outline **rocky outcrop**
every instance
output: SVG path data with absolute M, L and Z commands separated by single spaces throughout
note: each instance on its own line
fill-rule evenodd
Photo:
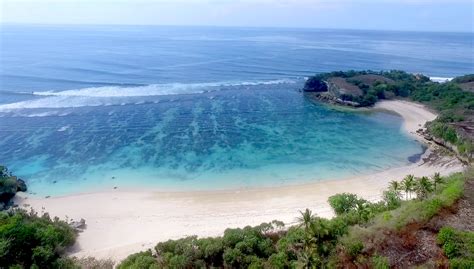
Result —
M 472 163 L 472 156 L 471 158 L 467 156 L 461 154 L 458 149 L 455 145 L 440 138 L 435 137 L 430 134 L 427 130 L 420 129 L 416 132 L 423 136 L 426 140 L 431 141 L 440 146 L 454 153 L 458 159 L 462 162 L 466 164 L 468 164 Z
M 306 93 L 307 96 L 313 99 L 315 99 L 329 104 L 336 105 L 340 105 L 354 107 L 358 107 L 361 105 L 357 102 L 343 100 L 328 92 L 323 92 L 325 93 Z
M 346 100 L 346 97 L 357 97 L 363 94 L 362 93 L 361 89 L 355 85 L 349 83 L 343 78 L 336 77 L 332 77 L 326 80 L 321 79 L 316 77 L 312 77 L 307 81 L 303 90 L 307 96 L 320 101 L 331 104 L 355 107 L 359 107 L 360 104 L 351 100 Z
M 12 202 L 12 198 L 16 195 L 17 192 L 21 191 L 23 192 L 27 190 L 27 187 L 25 181 L 16 177 L 16 176 L 12 175 L 5 166 L 0 166 L 0 210 L 4 210 L 9 208 L 9 207 L 13 206 Z
M 78 232 L 82 232 L 86 227 L 86 221 L 82 218 L 78 221 L 71 221 L 69 224 L 70 227 L 74 229 L 74 230 Z
M 26 192 L 27 190 L 27 186 L 24 180 L 20 179 L 17 179 L 17 192 Z

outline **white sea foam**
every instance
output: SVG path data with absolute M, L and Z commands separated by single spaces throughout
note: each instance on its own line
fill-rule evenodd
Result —
M 451 81 L 454 78 L 452 77 L 430 77 L 430 80 L 434 82 L 442 83 Z
M 129 103 L 123 98 L 132 97 L 144 97 L 170 95 L 203 93 L 209 91 L 219 90 L 223 87 L 268 85 L 288 83 L 294 83 L 294 80 L 284 79 L 279 80 L 239 82 L 194 83 L 194 84 L 175 83 L 167 84 L 153 84 L 144 86 L 126 87 L 115 86 L 93 87 L 72 90 L 58 91 L 35 91 L 32 95 L 41 96 L 42 98 L 0 105 L 0 112 L 8 112 L 20 109 L 53 108 L 64 108 L 90 106 L 100 106 L 117 104 L 124 105 Z M 136 104 L 144 104 L 143 100 L 135 100 L 131 103 Z
M 60 132 L 63 132 L 67 130 L 72 126 L 69 125 L 65 125 L 67 126 L 63 126 L 56 131 Z
M 293 80 L 281 79 L 279 80 L 249 82 L 227 82 L 205 83 L 197 83 L 187 84 L 181 83 L 159 84 L 153 84 L 144 86 L 126 87 L 114 86 L 94 87 L 72 90 L 61 91 L 57 92 L 51 91 L 45 91 L 33 92 L 34 95 L 45 96 L 76 96 L 99 97 L 129 97 L 152 96 L 167 95 L 200 93 L 211 90 L 215 90 L 215 88 L 233 86 L 244 86 L 267 85 L 287 83 L 295 82 Z

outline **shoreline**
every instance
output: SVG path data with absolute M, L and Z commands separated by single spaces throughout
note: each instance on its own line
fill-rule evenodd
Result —
M 71 254 L 75 256 L 93 256 L 97 258 L 110 258 L 117 262 L 132 253 L 154 247 L 160 241 L 179 238 L 190 235 L 197 235 L 201 237 L 221 235 L 226 228 L 243 227 L 247 225 L 256 225 L 278 219 L 289 225 L 293 224 L 298 216 L 298 211 L 309 208 L 319 216 L 332 218 L 333 214 L 327 202 L 328 197 L 337 193 L 350 192 L 372 201 L 379 200 L 382 192 L 391 180 L 401 180 L 405 175 L 428 176 L 437 171 L 444 175 L 463 170 L 463 165 L 456 157 L 440 156 L 435 153 L 436 147 L 415 132 L 426 123 L 437 116 L 422 105 L 410 101 L 379 101 L 374 108 L 393 112 L 399 114 L 404 119 L 402 128 L 415 139 L 429 147 L 418 162 L 380 172 L 337 180 L 327 180 L 299 185 L 208 191 L 168 192 L 153 190 L 129 190 L 121 189 L 91 193 L 85 193 L 47 198 L 42 198 L 21 194 L 15 200 L 24 208 L 32 207 L 39 212 L 48 212 L 53 216 L 78 220 L 83 217 L 86 221 L 87 228 L 80 233 Z

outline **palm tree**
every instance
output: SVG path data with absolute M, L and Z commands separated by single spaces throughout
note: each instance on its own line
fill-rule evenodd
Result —
M 398 181 L 393 180 L 393 182 L 392 180 L 389 184 L 389 188 L 394 191 L 399 191 L 400 187 L 400 185 Z
M 414 189 L 415 185 L 415 180 L 414 175 L 408 175 L 403 179 L 401 184 L 403 189 L 405 192 L 406 199 L 408 199 L 408 194 L 410 199 L 411 199 L 411 193 Z
M 297 220 L 298 220 L 300 227 L 304 227 L 305 231 L 305 232 L 309 232 L 311 224 L 315 217 L 310 209 L 307 208 L 304 212 L 300 211 L 299 211 L 301 215 Z
M 443 183 L 444 181 L 445 180 L 441 177 L 439 172 L 437 172 L 437 174 L 436 172 L 432 178 L 433 182 L 434 190 L 436 193 L 437 187 L 438 185 Z
M 389 190 L 393 191 L 397 196 L 398 197 L 400 198 L 401 195 L 400 194 L 401 184 L 397 181 L 394 180 L 389 183 Z
M 318 258 L 310 251 L 304 251 L 299 253 L 299 259 L 298 259 L 300 264 L 299 268 L 303 268 L 307 269 L 316 268 L 319 263 Z
M 415 191 L 417 194 L 418 199 L 423 199 L 427 198 L 428 194 L 433 191 L 433 186 L 431 182 L 428 177 L 424 176 L 422 177 L 417 179 L 415 187 Z

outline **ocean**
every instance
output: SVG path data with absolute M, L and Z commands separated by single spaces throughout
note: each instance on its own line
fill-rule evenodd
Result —
M 28 183 L 30 192 L 39 195 L 57 195 L 117 188 L 155 188 L 165 190 L 202 190 L 277 186 L 348 177 L 408 164 L 412 156 L 423 152 L 422 146 L 400 130 L 402 119 L 394 114 L 380 112 L 356 112 L 337 109 L 309 100 L 300 91 L 307 77 L 316 73 L 340 70 L 382 70 L 399 69 L 434 77 L 451 77 L 474 72 L 473 34 L 343 30 L 203 27 L 1 25 L 0 42 L 0 161 Z

